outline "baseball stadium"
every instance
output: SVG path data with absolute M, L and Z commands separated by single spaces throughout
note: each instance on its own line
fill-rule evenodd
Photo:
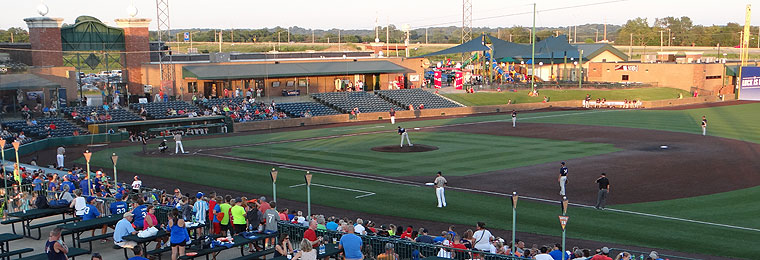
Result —
M 26 18 L 29 43 L 0 43 L 0 52 L 14 61 L 0 75 L 1 137 L 3 178 L 0 259 L 186 259 L 318 259 L 377 260 L 680 259 L 755 259 L 760 253 L 759 241 L 760 151 L 760 67 L 750 57 L 760 52 L 749 47 L 750 33 L 742 35 L 738 59 L 702 54 L 695 45 L 638 54 L 605 38 L 589 43 L 577 42 L 569 31 L 539 37 L 533 32 L 528 43 L 512 42 L 492 33 L 473 34 L 457 44 L 409 44 L 409 27 L 402 45 L 376 40 L 349 51 L 328 39 L 322 50 L 297 51 L 315 46 L 291 41 L 288 27 L 288 46 L 296 51 L 221 51 L 240 47 L 220 40 L 196 45 L 219 46 L 219 52 L 201 53 L 183 46 L 193 34 L 162 27 L 161 19 L 168 19 L 168 1 L 157 0 L 158 30 L 154 31 L 151 19 L 139 18 L 133 2 L 129 18 L 116 18 L 116 27 L 90 16 L 78 16 L 72 25 L 48 16 L 45 2 L 37 6 L 40 17 Z M 280 44 L 240 41 L 239 45 L 279 48 Z M 381 35 L 377 24 L 369 34 Z

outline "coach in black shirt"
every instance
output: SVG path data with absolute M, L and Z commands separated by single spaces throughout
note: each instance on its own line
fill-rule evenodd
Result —
M 595 206 L 596 209 L 604 209 L 605 207 L 606 199 L 608 195 L 610 187 L 610 184 L 608 178 L 606 177 L 606 173 L 601 173 L 601 175 L 596 181 L 597 185 L 598 183 L 599 190 L 597 198 L 597 202 Z

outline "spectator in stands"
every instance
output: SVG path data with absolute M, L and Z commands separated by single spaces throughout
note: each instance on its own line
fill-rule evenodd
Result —
M 70 208 L 74 208 L 75 210 L 75 214 L 76 216 L 81 218 L 85 213 L 87 207 L 86 206 L 86 201 L 84 197 L 82 197 L 82 191 L 80 190 L 75 190 L 74 192 L 75 198 L 71 201 L 70 206 Z
M 303 239 L 300 243 L 299 250 L 299 252 L 294 255 L 292 259 L 293 260 L 297 260 L 301 259 L 306 260 L 316 260 L 318 254 L 317 250 L 313 249 L 310 245 L 309 241 L 307 239 Z
M 144 253 L 142 247 L 134 247 L 132 250 L 134 254 L 135 255 L 127 260 L 148 260 L 148 258 L 144 258 L 143 253 Z
M 220 213 L 221 211 L 223 217 L 220 221 L 221 229 L 221 233 L 223 236 L 227 234 L 226 232 L 232 232 L 232 230 L 229 224 L 230 224 L 230 215 L 229 213 L 232 206 L 230 203 L 232 199 L 233 198 L 229 195 L 224 196 L 224 201 L 225 202 L 220 205 Z
M 474 248 L 484 251 L 489 251 L 491 246 L 490 242 L 493 237 L 490 231 L 486 229 L 486 224 L 483 222 L 477 222 L 477 231 L 473 232 L 474 242 Z
M 138 244 L 133 241 L 127 241 L 123 240 L 123 237 L 129 235 L 133 234 L 137 234 L 131 223 L 134 216 L 131 212 L 128 212 L 123 214 L 123 219 L 118 222 L 114 230 L 113 239 L 114 243 L 119 246 L 123 248 L 133 248 Z
M 555 260 L 559 260 L 563 259 L 563 254 L 565 255 L 564 258 L 565 259 L 569 259 L 570 257 L 570 255 L 565 251 L 563 249 L 561 245 L 562 244 L 556 243 L 555 242 L 553 250 L 549 253 L 552 257 Z
M 610 251 L 608 247 L 602 247 L 600 251 L 595 255 L 590 259 L 592 260 L 613 260 L 609 256 Z M 657 259 L 655 258 L 657 257 L 653 258 L 651 259 Z
M 235 198 L 235 204 L 230 210 L 232 218 L 234 234 L 236 235 L 245 231 L 247 227 L 246 226 L 246 214 L 245 210 L 242 206 L 243 201 L 239 198 Z
M 428 235 L 428 230 L 425 228 L 421 228 L 422 231 L 421 231 L 419 236 L 415 239 L 415 242 L 431 244 L 435 244 L 434 238 Z
M 279 256 L 287 256 L 292 254 L 294 250 L 292 244 L 290 240 L 290 236 L 285 233 L 281 233 L 280 236 L 278 244 L 275 247 L 274 258 L 278 257 Z M 307 246 L 307 249 L 311 249 L 311 248 Z
M 654 251 L 653 251 L 649 254 L 649 258 L 651 258 L 653 260 L 662 260 L 662 258 L 660 258 L 658 252 Z
M 554 258 L 550 255 L 546 252 L 548 252 L 548 248 L 546 246 L 542 246 L 540 249 L 540 253 L 535 256 L 534 259 L 537 260 L 554 260 Z
M 68 252 L 68 248 L 65 244 L 61 239 L 61 233 L 62 229 L 60 227 L 56 227 L 50 231 L 48 240 L 47 240 L 44 251 L 47 255 L 48 259 L 55 260 L 64 260 L 69 258 L 67 256 Z
M 358 218 L 354 227 L 354 231 L 356 234 L 365 235 L 366 235 L 366 229 L 363 225 L 363 220 L 360 218 Z
M 361 238 L 354 234 L 354 229 L 347 225 L 343 227 L 346 233 L 340 239 L 339 250 L 343 250 L 344 254 L 346 260 L 356 260 L 363 259 L 363 255 L 361 251 L 362 246 L 362 242 Z
M 136 195 L 133 199 L 133 206 L 132 204 L 133 209 L 131 213 L 134 217 L 134 225 L 137 230 L 143 230 L 144 228 L 144 219 L 147 214 L 147 207 L 144 203 L 142 198 Z
M 321 243 L 322 241 L 322 237 L 317 237 L 316 232 L 317 227 L 317 223 L 316 220 L 311 220 L 310 222 L 309 220 L 309 225 L 308 229 L 304 232 L 303 237 L 305 239 L 309 241 L 313 248 L 317 248 Z M 352 232 L 350 233 L 353 233 L 353 228 L 351 226 Z
M 178 212 L 175 208 L 171 213 L 170 218 L 167 225 L 170 231 L 170 242 L 172 250 L 172 260 L 177 260 L 179 256 L 185 256 L 185 246 L 188 240 L 189 240 L 189 236 L 185 225 L 185 221 L 178 216 Z
M 140 189 L 142 186 L 142 182 L 139 177 L 140 176 L 135 175 L 133 179 L 132 185 L 131 183 L 132 191 L 135 193 L 139 193 Z
M 630 253 L 626 252 L 622 252 L 616 256 L 615 260 L 630 260 L 632 259 L 632 255 Z

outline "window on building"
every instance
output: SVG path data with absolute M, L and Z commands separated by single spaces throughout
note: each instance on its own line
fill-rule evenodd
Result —
M 711 76 L 706 76 L 706 79 L 720 79 L 722 78 L 721 75 L 715 75 Z
M 187 82 L 187 89 L 188 93 L 197 93 L 198 91 L 197 82 Z
M 629 79 L 629 75 L 622 75 L 622 80 L 624 81 L 628 81 Z

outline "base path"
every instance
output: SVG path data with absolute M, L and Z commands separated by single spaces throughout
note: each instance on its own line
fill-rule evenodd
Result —
M 516 128 L 511 128 L 511 121 L 480 124 L 476 127 L 461 126 L 441 127 L 430 131 L 451 131 L 471 133 L 613 144 L 622 151 L 566 161 L 569 169 L 567 198 L 574 202 L 590 205 L 595 203 L 598 188 L 594 182 L 602 172 L 606 172 L 611 183 L 609 204 L 622 204 L 676 199 L 731 191 L 760 185 L 760 159 L 760 145 L 732 139 L 683 133 L 628 128 L 534 123 L 522 123 Z M 447 176 L 449 186 L 506 193 L 516 191 L 520 194 L 548 199 L 560 199 L 558 181 L 560 161 L 555 162 L 466 176 Z M 402 179 L 419 182 L 427 181 L 428 177 L 410 176 Z M 669 145 L 667 150 L 660 149 L 660 145 Z

